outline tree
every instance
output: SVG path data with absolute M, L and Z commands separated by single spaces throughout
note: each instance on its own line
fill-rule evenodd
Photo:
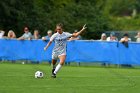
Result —
M 86 37 L 84 38 L 90 39 L 94 38 L 95 39 L 99 38 L 101 32 L 111 29 L 109 21 L 110 21 L 109 16 L 104 13 L 104 9 L 106 2 L 106 0 L 2 0 L 4 1 L 0 1 L 0 12 L 1 10 L 2 14 L 0 14 L 0 27 L 7 31 L 7 30 L 11 29 L 15 30 L 19 37 L 23 33 L 22 31 L 24 26 L 28 26 L 31 30 L 37 29 L 40 30 L 42 35 L 46 35 L 47 30 L 52 29 L 50 30 L 54 30 L 56 24 L 60 22 L 64 23 L 65 27 L 65 31 L 71 32 L 71 33 L 76 29 L 80 30 L 82 26 L 86 23 L 88 27 L 87 31 L 84 36 Z

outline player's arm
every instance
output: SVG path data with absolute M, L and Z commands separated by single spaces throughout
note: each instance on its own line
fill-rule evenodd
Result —
M 76 37 L 82 33 L 87 27 L 86 28 L 86 23 L 81 30 L 79 32 L 72 34 L 72 37 Z
M 50 46 L 54 39 L 56 35 L 55 33 L 54 35 L 51 36 L 53 37 L 51 37 L 49 42 L 48 43 L 44 48 L 44 50 L 48 50 L 46 49 Z
M 44 50 L 48 50 L 46 49 L 51 45 L 52 41 L 47 42 L 49 43 L 44 47 Z

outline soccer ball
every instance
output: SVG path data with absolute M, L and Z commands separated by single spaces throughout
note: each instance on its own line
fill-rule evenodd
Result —
M 43 72 L 40 71 L 36 71 L 35 74 L 35 78 L 43 78 L 44 75 Z

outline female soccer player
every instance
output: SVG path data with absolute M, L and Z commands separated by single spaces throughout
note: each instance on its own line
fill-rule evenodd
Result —
M 78 32 L 73 34 L 71 34 L 67 32 L 63 32 L 63 24 L 59 23 L 61 24 L 57 24 L 56 27 L 56 33 L 54 33 L 50 39 L 50 40 L 46 46 L 45 45 L 44 50 L 48 50 L 47 49 L 51 44 L 54 40 L 55 44 L 55 45 L 52 52 L 52 65 L 53 63 L 52 76 L 54 78 L 56 78 L 56 75 L 57 73 L 60 69 L 64 63 L 66 58 L 66 47 L 67 39 L 70 37 L 75 37 L 79 35 L 86 29 L 86 25 L 84 25 L 82 29 Z M 56 63 L 58 58 L 59 58 L 60 62 L 56 67 L 55 65 Z

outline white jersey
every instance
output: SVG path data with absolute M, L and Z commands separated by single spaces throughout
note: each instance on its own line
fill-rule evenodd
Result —
M 73 35 L 67 32 L 63 32 L 62 34 L 57 33 L 53 34 L 51 38 L 50 37 L 50 41 L 54 41 L 55 42 L 55 46 L 54 46 L 52 54 L 52 58 L 54 59 L 59 56 L 62 55 L 66 55 L 66 47 L 67 39 Z
M 0 39 L 3 38 L 4 32 L 2 31 L 0 31 Z

